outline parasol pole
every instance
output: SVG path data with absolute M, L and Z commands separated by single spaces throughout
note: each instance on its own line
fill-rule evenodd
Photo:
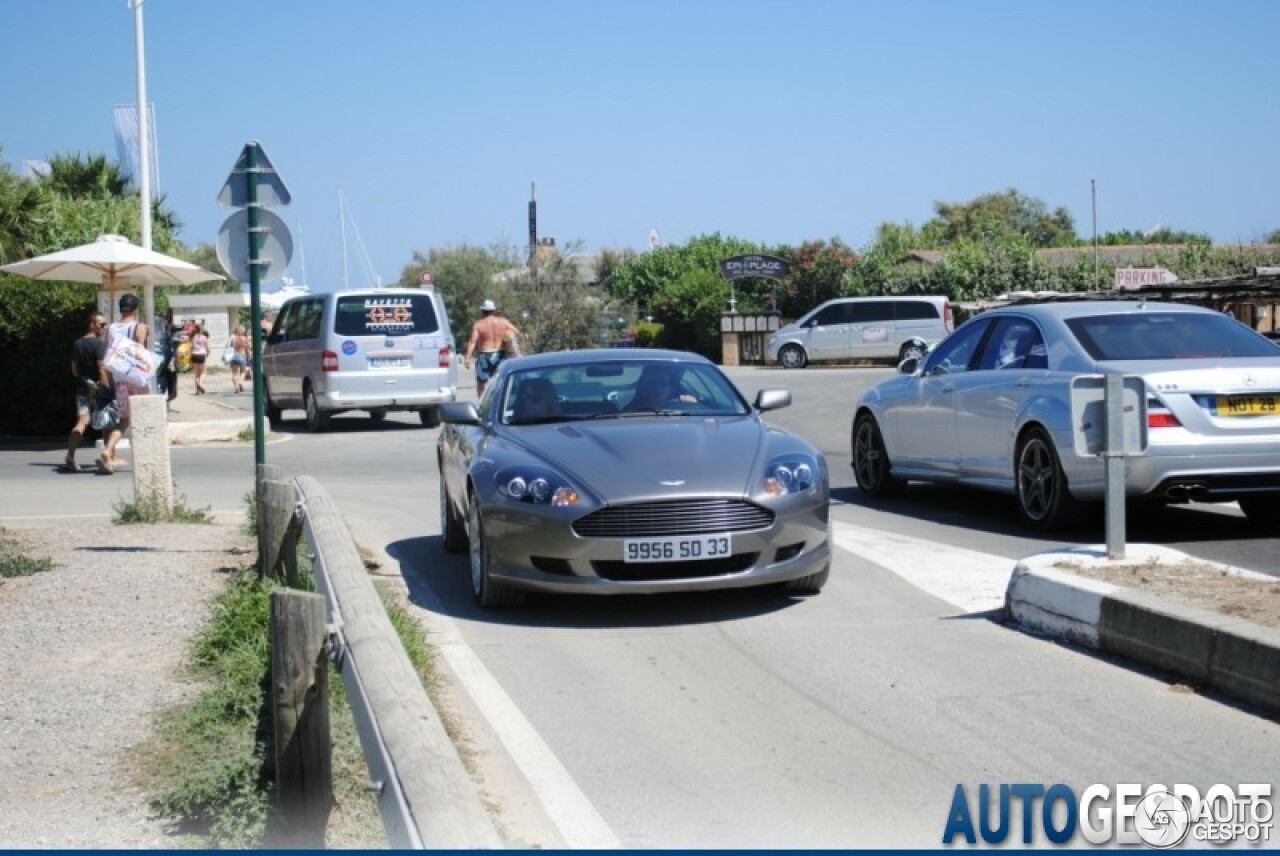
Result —
M 150 168 L 149 123 L 147 105 L 143 16 L 143 0 L 130 0 L 134 14 L 136 75 L 137 79 L 139 178 L 141 247 L 147 250 L 152 250 L 152 226 Z M 153 283 L 144 282 L 144 314 L 142 319 L 149 330 L 154 324 L 155 307 Z

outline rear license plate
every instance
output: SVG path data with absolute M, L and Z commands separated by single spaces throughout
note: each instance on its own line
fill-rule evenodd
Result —
M 411 368 L 411 359 L 407 357 L 384 357 L 382 358 L 369 358 L 369 365 L 371 369 L 380 369 Z
M 685 561 L 721 558 L 731 555 L 731 536 L 726 534 L 715 535 L 661 538 L 629 539 L 624 540 L 624 562 L 630 563 Z
M 1216 396 L 1214 406 L 1216 415 L 1220 417 L 1233 417 L 1277 415 L 1280 411 L 1280 395 L 1274 394 L 1254 394 L 1250 395 Z

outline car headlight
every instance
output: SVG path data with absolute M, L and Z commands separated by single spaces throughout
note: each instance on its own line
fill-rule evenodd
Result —
M 765 493 L 771 496 L 786 496 L 806 491 L 814 486 L 818 469 L 817 462 L 807 455 L 786 455 L 774 459 L 766 466 L 763 487 Z
M 548 470 L 531 467 L 511 467 L 498 472 L 495 477 L 498 492 L 513 501 L 537 504 L 545 504 L 555 507 L 570 507 L 578 504 L 581 495 L 567 480 Z

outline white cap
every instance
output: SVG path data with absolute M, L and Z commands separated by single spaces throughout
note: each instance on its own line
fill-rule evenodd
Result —
M 496 306 L 493 300 L 489 299 L 485 299 L 481 305 L 481 311 L 486 312 L 492 312 L 496 311 Z

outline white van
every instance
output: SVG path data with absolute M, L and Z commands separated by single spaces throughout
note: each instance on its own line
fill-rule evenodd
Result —
M 274 429 L 286 409 L 303 409 L 311 431 L 325 431 L 333 414 L 355 410 L 366 411 L 377 422 L 391 410 L 417 411 L 424 427 L 439 426 L 438 404 L 456 401 L 457 381 L 456 346 L 442 297 L 433 291 L 414 288 L 384 288 L 296 296 L 283 303 L 262 351 L 266 416 Z
M 900 361 L 909 357 L 919 357 L 953 330 L 953 317 L 948 298 L 941 296 L 842 297 L 825 302 L 798 320 L 779 329 L 767 342 L 767 360 L 789 368 L 802 368 L 810 362 L 834 360 L 889 359 Z

